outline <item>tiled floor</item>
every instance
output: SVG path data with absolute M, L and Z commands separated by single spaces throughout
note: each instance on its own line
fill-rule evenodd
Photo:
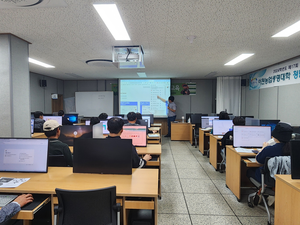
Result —
M 254 225 L 267 224 L 267 214 L 262 204 L 253 208 L 248 207 L 247 200 L 247 194 L 254 192 L 254 189 L 243 189 L 243 196 L 241 202 L 238 202 L 236 198 L 229 189 L 225 187 L 225 173 L 218 173 L 209 163 L 209 159 L 201 154 L 198 149 L 193 146 L 187 141 L 170 141 L 170 138 L 163 138 L 162 147 L 161 167 L 162 185 L 162 199 L 158 201 L 158 225 L 200 225 L 208 224 L 221 225 L 225 224 L 232 225 L 241 224 L 248 225 Z M 270 208 L 271 215 L 274 216 L 274 209 Z

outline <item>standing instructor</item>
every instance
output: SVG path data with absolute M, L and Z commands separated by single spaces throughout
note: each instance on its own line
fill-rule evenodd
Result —
M 168 104 L 168 134 L 164 136 L 167 137 L 171 137 L 171 122 L 174 121 L 175 121 L 176 117 L 176 104 L 174 102 L 174 96 L 170 96 L 167 101 L 164 99 L 158 96 L 156 97 L 159 99 L 167 104 Z

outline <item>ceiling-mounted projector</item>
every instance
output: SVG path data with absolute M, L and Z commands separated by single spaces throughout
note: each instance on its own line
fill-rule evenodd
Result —
M 144 63 L 143 57 L 144 55 L 143 49 L 141 45 L 136 45 L 132 46 L 113 46 L 112 59 L 113 64 L 118 68 L 121 69 L 130 69 L 141 68 L 145 68 Z

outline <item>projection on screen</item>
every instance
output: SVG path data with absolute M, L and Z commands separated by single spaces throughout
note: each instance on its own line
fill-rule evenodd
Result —
M 167 101 L 170 94 L 170 79 L 155 79 L 148 80 L 144 79 L 134 80 L 119 79 L 119 98 L 120 100 L 119 113 L 125 115 L 129 112 L 139 112 L 142 114 L 154 114 L 154 117 L 167 117 L 167 105 L 156 97 L 159 96 Z

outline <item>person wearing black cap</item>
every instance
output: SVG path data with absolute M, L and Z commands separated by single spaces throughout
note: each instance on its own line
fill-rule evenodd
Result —
M 290 141 L 293 131 L 292 127 L 288 124 L 284 123 L 278 123 L 272 133 L 272 138 L 275 142 L 277 144 L 270 146 L 267 142 L 263 143 L 263 147 L 261 151 L 257 154 L 256 159 L 257 163 L 264 164 L 266 158 L 268 157 L 283 156 L 290 155 L 289 146 L 288 142 Z M 247 174 L 248 177 L 251 177 L 261 183 L 261 169 L 264 167 L 259 167 L 261 168 L 252 168 L 248 169 Z

